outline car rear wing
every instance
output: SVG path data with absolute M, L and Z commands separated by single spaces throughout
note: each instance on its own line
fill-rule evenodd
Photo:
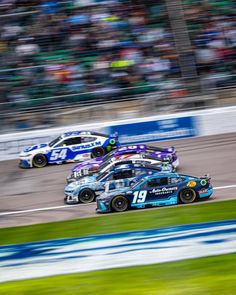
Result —
M 118 135 L 119 137 L 118 132 L 114 132 L 114 133 L 109 135 L 110 138 L 113 138 L 118 140 Z

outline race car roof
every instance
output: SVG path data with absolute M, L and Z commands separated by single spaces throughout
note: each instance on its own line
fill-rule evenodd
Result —
M 62 135 L 65 138 L 76 136 L 82 135 L 84 136 L 88 135 L 92 135 L 104 137 L 109 137 L 106 135 L 98 132 L 84 131 L 70 131 L 72 132 L 67 132 Z
M 174 147 L 166 148 L 151 146 L 143 144 L 138 144 L 136 145 L 131 145 L 121 146 L 116 150 L 119 151 L 132 151 L 137 150 L 147 152 L 169 152 L 171 153 L 175 151 Z
M 119 171 L 121 171 L 125 169 L 129 169 L 144 168 L 151 169 L 159 171 L 163 170 L 161 168 L 155 165 L 141 163 L 128 163 L 124 162 L 123 164 L 122 162 L 112 167 L 112 170 Z
M 141 179 L 141 178 L 145 179 L 149 179 L 159 177 L 179 177 L 181 176 L 177 173 L 167 172 L 162 173 L 164 172 L 162 172 L 157 174 L 147 175 L 139 178 Z

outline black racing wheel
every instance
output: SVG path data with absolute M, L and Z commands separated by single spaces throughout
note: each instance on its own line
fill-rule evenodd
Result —
M 42 154 L 36 154 L 33 158 L 32 162 L 34 167 L 39 168 L 45 167 L 46 166 L 48 162 L 46 156 Z
M 92 158 L 95 158 L 100 157 L 105 155 L 105 150 L 101 147 L 97 147 L 93 149 L 91 154 Z
M 122 212 L 127 210 L 129 205 L 127 198 L 124 198 L 126 197 L 119 195 L 121 196 L 117 196 L 112 200 L 112 204 L 111 204 L 114 211 L 118 212 Z
M 84 188 L 86 189 L 82 189 L 79 194 L 79 201 L 82 203 L 89 203 L 93 202 L 96 196 L 93 190 L 92 190 L 88 188 Z
M 196 199 L 197 195 L 195 190 L 191 188 L 186 188 L 182 190 L 179 194 L 179 198 L 180 202 L 186 204 L 194 202 Z

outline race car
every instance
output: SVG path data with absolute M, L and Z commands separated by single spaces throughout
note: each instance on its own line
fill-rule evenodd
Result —
M 133 164 L 138 163 L 149 164 L 157 166 L 162 166 L 162 170 L 169 171 L 167 172 L 172 172 L 175 170 L 171 163 L 171 159 L 170 157 L 162 158 L 164 157 L 160 158 L 155 157 L 148 153 L 141 153 L 137 154 L 126 154 L 118 156 L 112 157 L 106 161 L 101 163 L 100 165 L 96 164 L 89 164 L 89 161 L 82 162 L 81 164 L 76 166 L 76 171 L 72 172 L 67 178 L 67 182 L 69 183 L 77 180 L 81 177 L 86 175 L 90 175 L 96 173 L 102 173 L 107 171 L 113 167 L 115 165 L 119 165 L 122 161 L 122 163 Z
M 103 156 L 110 151 L 120 145 L 118 139 L 118 134 L 110 135 L 110 136 L 100 133 L 96 132 L 84 131 L 74 131 L 72 132 L 68 132 L 61 135 L 47 144 L 40 144 L 25 148 L 20 154 L 20 162 L 19 166 L 22 168 L 26 168 L 35 167 L 40 168 L 44 167 L 48 164 L 55 163 L 63 163 L 69 161 L 82 161 L 88 159 L 95 158 Z
M 126 154 L 129 158 L 133 153 L 133 155 L 142 154 L 146 157 L 152 158 L 161 161 L 170 161 L 175 171 L 179 165 L 179 161 L 174 147 L 166 148 L 154 147 L 146 145 L 128 145 L 126 146 L 121 146 L 102 157 L 95 158 L 90 160 L 79 163 L 72 169 L 72 173 L 67 177 L 68 183 L 83 175 L 87 175 L 95 172 L 99 170 L 101 165 L 105 162 L 112 159 L 116 158 L 118 160 Z
M 157 173 L 159 174 L 149 175 L 142 177 L 132 185 L 128 187 L 121 187 L 120 184 L 117 188 L 117 183 L 113 181 L 107 184 L 104 192 L 97 199 L 97 207 L 96 211 L 100 213 L 110 212 L 114 211 L 119 212 L 134 208 L 141 208 L 159 206 L 175 205 L 179 203 L 189 204 L 199 199 L 207 199 L 213 194 L 213 188 L 210 182 L 210 178 L 206 176 L 200 178 L 192 176 L 174 173 Z
M 115 180 L 124 180 L 125 185 L 129 185 L 132 180 L 136 177 L 143 175 L 158 173 L 162 171 L 163 168 L 148 164 L 133 164 L 121 163 L 120 165 L 116 165 L 110 170 L 106 172 L 82 177 L 77 181 L 71 183 L 66 186 L 64 192 L 65 192 L 65 196 L 64 200 L 66 204 L 89 203 L 94 201 L 97 196 L 104 192 L 105 187 L 105 183 Z

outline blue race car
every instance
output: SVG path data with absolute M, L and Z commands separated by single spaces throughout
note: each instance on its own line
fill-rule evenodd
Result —
M 83 161 L 87 159 L 95 158 L 103 156 L 110 151 L 120 145 L 119 143 L 117 134 L 110 136 L 96 132 L 84 131 L 74 131 L 65 133 L 53 140 L 47 144 L 41 144 L 32 146 L 24 149 L 24 150 L 20 155 L 20 167 L 23 168 L 37 167 L 38 168 L 44 167 L 50 163 L 63 163 L 69 161 Z
M 97 173 L 101 173 L 107 171 L 113 167 L 115 165 L 119 165 L 120 163 L 133 164 L 138 163 L 155 165 L 156 166 L 162 167 L 163 170 L 170 172 L 174 172 L 174 168 L 171 163 L 171 159 L 167 157 L 168 158 L 159 158 L 155 157 L 148 153 L 140 153 L 136 154 L 129 154 L 121 155 L 117 157 L 112 157 L 106 161 L 101 164 L 97 170 L 97 166 L 93 164 L 92 166 L 87 165 L 88 161 L 83 161 L 79 167 L 77 165 L 77 171 L 75 171 L 67 177 L 67 183 L 73 182 L 77 180 L 83 176 L 90 175 Z M 165 169 L 163 168 L 166 167 Z
M 152 165 L 148 164 L 140 164 L 142 163 L 134 164 L 121 163 L 119 165 L 112 167 L 112 169 L 103 173 L 96 174 L 88 176 L 81 177 L 78 181 L 73 182 L 69 184 L 65 187 L 65 196 L 64 200 L 66 204 L 87 203 L 94 201 L 97 196 L 104 192 L 105 187 L 105 183 L 116 180 L 120 180 L 124 181 L 125 186 L 128 186 L 133 179 L 141 175 L 149 175 L 162 172 L 164 168 L 164 172 L 166 168 L 165 165 L 163 168 Z
M 107 184 L 104 193 L 97 198 L 97 212 L 103 213 L 112 211 L 121 212 L 133 208 L 141 208 L 157 206 L 175 205 L 179 203 L 189 204 L 199 199 L 207 199 L 213 194 L 213 188 L 210 182 L 210 178 L 207 176 L 199 178 L 191 176 L 174 173 L 159 173 L 142 177 L 132 185 L 128 187 L 118 188 L 117 187 L 115 182 Z

